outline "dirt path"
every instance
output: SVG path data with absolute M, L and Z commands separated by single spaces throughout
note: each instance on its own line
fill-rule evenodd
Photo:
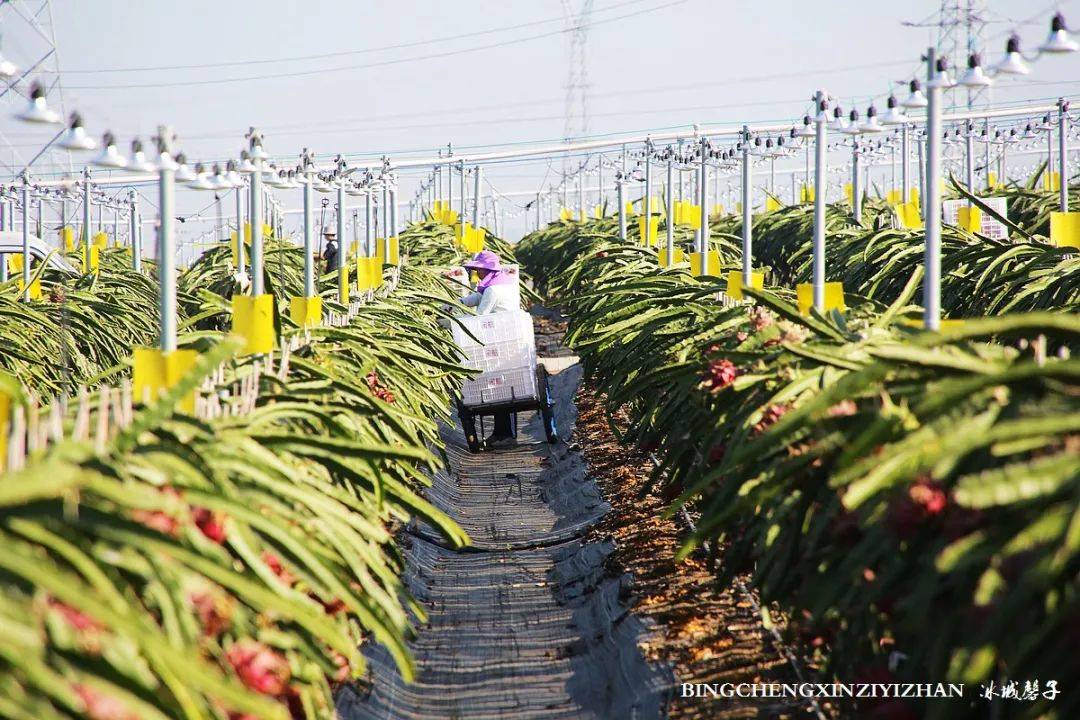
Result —
M 581 375 L 580 368 L 538 334 L 539 351 L 561 356 L 548 367 L 561 368 L 552 378 L 560 432 L 572 442 L 547 445 L 537 417 L 522 418 L 518 447 L 489 453 L 469 455 L 459 428 L 444 428 L 450 468 L 436 476 L 428 497 L 461 524 L 473 538 L 473 546 L 464 552 L 444 548 L 436 533 L 425 527 L 411 528 L 406 537 L 407 580 L 411 590 L 430 616 L 411 646 L 419 668 L 414 684 L 404 684 L 386 652 L 375 646 L 367 652 L 371 674 L 370 687 L 345 688 L 338 696 L 338 713 L 342 720 L 369 718 L 660 718 L 674 680 L 664 663 L 648 663 L 639 648 L 648 634 L 644 624 L 629 611 L 628 577 L 606 562 L 614 549 L 611 542 L 588 534 L 610 508 L 589 476 L 575 441 L 576 408 L 573 401 Z

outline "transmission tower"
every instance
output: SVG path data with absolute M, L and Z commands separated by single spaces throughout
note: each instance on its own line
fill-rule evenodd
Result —
M 938 55 L 946 57 L 951 65 L 951 72 L 956 77 L 966 70 L 968 57 L 971 53 L 984 51 L 984 31 L 990 20 L 985 0 L 942 0 L 938 11 L 930 17 L 918 22 L 904 22 L 905 26 L 937 28 L 936 48 Z M 956 92 L 946 94 L 952 110 L 965 101 L 968 109 L 988 105 L 990 100 L 988 91 L 981 88 L 967 88 L 966 93 Z
M 589 20 L 593 5 L 593 0 L 582 0 L 580 8 L 575 12 L 572 6 L 572 0 L 562 0 L 562 4 L 569 43 L 567 79 L 566 83 L 564 137 L 568 139 L 588 133 L 588 63 L 586 49 Z
M 0 4 L 0 35 L 4 57 L 15 63 L 19 73 L 0 89 L 0 102 L 5 120 L 0 123 L 0 172 L 16 176 L 38 152 L 38 148 L 27 146 L 27 130 L 8 120 L 16 107 L 20 108 L 27 102 L 31 81 L 39 80 L 47 93 L 49 105 L 67 118 L 60 69 L 59 50 L 56 42 L 53 11 L 51 0 L 9 0 Z M 54 146 L 35 161 L 31 171 L 51 174 L 72 172 L 71 153 Z

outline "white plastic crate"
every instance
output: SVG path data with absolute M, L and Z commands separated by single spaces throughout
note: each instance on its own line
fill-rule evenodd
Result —
M 450 269 L 445 275 L 455 282 L 454 287 L 458 292 L 460 297 L 466 297 L 471 291 L 469 284 L 470 280 L 468 271 L 464 267 L 458 266 Z
M 1008 227 L 983 211 L 981 217 L 979 233 L 993 239 L 1008 239 Z M 957 225 L 959 221 L 959 208 L 968 206 L 968 201 L 964 199 L 943 200 L 942 206 L 943 222 L 950 225 Z M 1008 200 L 1003 197 L 981 197 L 980 201 L 990 207 L 1002 217 L 1008 217 Z
M 463 349 L 466 358 L 463 363 L 466 367 L 484 372 L 488 372 L 508 368 L 517 368 L 536 365 L 536 351 L 532 342 L 524 340 L 514 340 L 512 341 L 495 343 Z
M 465 406 L 474 406 L 518 400 L 536 399 L 537 395 L 535 364 L 533 366 L 499 370 L 483 373 L 474 379 L 466 380 L 462 389 L 462 401 Z
M 466 316 L 459 318 L 461 324 L 467 328 L 476 339 L 471 338 L 456 322 L 451 326 L 455 343 L 465 351 L 483 345 L 515 341 L 535 347 L 531 314 L 521 310 L 516 310 L 478 316 Z

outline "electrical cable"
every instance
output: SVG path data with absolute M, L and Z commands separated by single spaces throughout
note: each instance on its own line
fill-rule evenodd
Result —
M 252 76 L 169 82 L 98 85 L 68 85 L 67 89 L 119 90 L 124 89 L 182 87 L 225 84 L 317 75 L 345 71 L 375 68 L 434 59 L 440 59 L 485 50 L 511 46 L 530 41 L 564 34 L 575 31 L 582 27 L 590 28 L 655 12 L 686 3 L 689 0 L 671 0 L 656 6 L 592 22 L 585 25 L 545 32 L 533 35 L 466 48 L 411 57 L 392 59 L 366 64 L 342 66 L 310 70 Z

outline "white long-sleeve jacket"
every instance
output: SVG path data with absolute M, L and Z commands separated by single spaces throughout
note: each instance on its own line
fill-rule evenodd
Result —
M 477 307 L 477 315 L 483 315 L 520 309 L 520 291 L 518 285 L 514 284 L 502 284 L 489 286 L 484 292 L 473 292 L 461 299 L 462 304 L 471 307 Z

